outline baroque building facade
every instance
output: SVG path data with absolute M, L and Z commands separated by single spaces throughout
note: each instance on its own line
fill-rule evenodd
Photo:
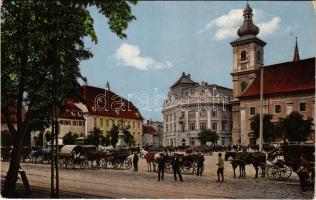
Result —
M 200 145 L 200 141 L 198 139 L 198 133 L 204 129 L 209 129 L 217 132 L 220 137 L 218 144 L 224 145 L 228 145 L 232 143 L 231 128 L 232 123 L 231 118 L 231 106 L 232 90 L 218 85 L 212 84 L 211 85 L 206 82 L 198 83 L 192 80 L 190 74 L 185 75 L 184 71 L 182 75 L 170 88 L 167 99 L 164 103 L 162 113 L 163 111 L 164 142 L 163 146 L 184 146 L 188 145 L 192 146 L 196 146 Z
M 314 118 L 315 90 L 315 58 L 311 58 L 300 60 L 297 41 L 294 50 L 293 61 L 264 66 L 264 50 L 265 42 L 256 37 L 259 32 L 259 28 L 252 22 L 252 10 L 248 3 L 243 13 L 244 19 L 243 25 L 239 28 L 237 33 L 239 38 L 231 42 L 233 49 L 233 70 L 232 74 L 233 89 L 232 112 L 233 123 L 232 134 L 233 144 L 241 144 L 246 145 L 260 143 L 254 135 L 250 127 L 251 118 L 256 114 L 258 114 L 260 109 L 260 87 L 261 67 L 263 72 L 263 113 L 273 115 L 272 122 L 277 122 L 280 118 L 284 118 L 293 111 L 299 112 L 306 118 Z M 314 140 L 313 134 L 310 139 Z

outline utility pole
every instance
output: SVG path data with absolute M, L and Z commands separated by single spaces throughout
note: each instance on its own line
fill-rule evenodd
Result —
M 263 102 L 263 72 L 264 74 L 263 66 L 261 66 L 260 69 L 260 125 L 259 142 L 259 151 L 262 151 L 263 149 L 263 105 L 264 107 Z

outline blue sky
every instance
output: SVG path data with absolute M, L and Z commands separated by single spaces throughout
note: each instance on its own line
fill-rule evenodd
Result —
M 122 40 L 109 30 L 106 18 L 98 13 L 97 9 L 91 8 L 94 24 L 99 41 L 96 45 L 86 38 L 86 47 L 91 49 L 94 55 L 92 59 L 80 63 L 81 73 L 88 78 L 88 84 L 104 88 L 107 81 L 111 82 L 111 90 L 128 99 L 129 94 L 143 95 L 142 103 L 134 97 L 129 99 L 137 105 L 145 119 L 162 120 L 161 110 L 155 106 L 154 96 L 156 91 L 159 95 L 166 95 L 171 85 L 180 77 L 182 72 L 190 73 L 192 79 L 198 82 L 204 81 L 232 88 L 231 72 L 232 68 L 232 49 L 229 42 L 237 38 L 236 29 L 242 22 L 242 12 L 247 2 L 211 2 L 204 1 L 198 2 L 189 1 L 179 2 L 172 1 L 152 2 L 141 1 L 131 9 L 137 20 L 130 23 L 126 32 L 128 36 L 127 39 Z M 315 56 L 315 13 L 310 2 L 260 2 L 250 2 L 250 6 L 254 9 L 254 22 L 261 28 L 258 37 L 266 42 L 264 61 L 266 65 L 292 60 L 294 49 L 295 37 L 297 35 L 301 59 Z M 157 103 L 161 106 L 163 101 L 160 99 Z

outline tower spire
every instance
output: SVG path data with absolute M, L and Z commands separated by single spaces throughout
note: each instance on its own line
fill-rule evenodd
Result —
M 244 21 L 242 26 L 238 29 L 237 34 L 241 37 L 245 35 L 257 35 L 259 32 L 259 28 L 254 24 L 252 19 L 253 15 L 253 11 L 248 2 L 248 0 L 245 8 L 243 12 Z
M 296 41 L 295 46 L 293 60 L 294 62 L 297 61 L 301 60 L 300 59 L 298 47 L 297 41 L 297 37 L 296 36 Z

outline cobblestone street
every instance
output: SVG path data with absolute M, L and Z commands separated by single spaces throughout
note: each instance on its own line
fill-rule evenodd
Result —
M 216 156 L 206 156 L 205 170 L 202 177 L 198 177 L 191 175 L 183 175 L 184 182 L 174 182 L 172 174 L 166 174 L 164 182 L 157 182 L 157 174 L 152 172 L 147 172 L 147 165 L 144 159 L 140 159 L 140 172 L 132 172 L 131 170 L 95 169 L 60 169 L 60 190 L 65 192 L 82 194 L 82 197 L 90 197 L 88 196 L 111 198 L 260 198 L 287 199 L 300 198 L 313 199 L 313 191 L 302 193 L 300 190 L 297 174 L 293 173 L 291 178 L 287 182 L 275 181 L 271 181 L 262 178 L 256 179 L 254 177 L 255 170 L 248 165 L 246 169 L 247 175 L 246 179 L 234 179 L 232 169 L 230 162 L 225 162 L 225 183 L 220 183 L 216 182 L 217 177 L 216 174 Z M 44 164 L 37 164 L 25 163 L 21 166 L 27 173 L 30 184 L 37 187 L 50 188 L 50 165 Z M 3 181 L 8 167 L 8 163 L 1 163 L 1 176 Z

